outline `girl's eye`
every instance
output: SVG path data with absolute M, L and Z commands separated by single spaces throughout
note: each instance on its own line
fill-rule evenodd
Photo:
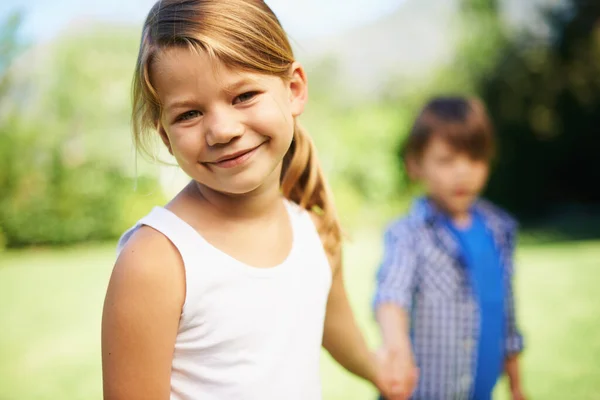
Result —
M 258 92 L 254 91 L 255 92 L 247 92 L 240 95 L 234 99 L 233 103 L 234 105 L 237 104 L 247 102 L 251 100 L 257 95 L 258 95 Z
M 202 114 L 198 111 L 192 110 L 194 111 L 189 111 L 182 114 L 178 117 L 177 118 L 176 122 L 185 121 L 195 118 L 201 115 Z

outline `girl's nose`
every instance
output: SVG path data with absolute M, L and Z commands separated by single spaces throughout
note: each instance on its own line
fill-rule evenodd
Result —
M 208 116 L 206 138 L 208 146 L 215 146 L 229 143 L 234 139 L 243 135 L 244 131 L 244 126 L 235 117 L 234 113 L 223 110 L 219 111 L 213 112 Z

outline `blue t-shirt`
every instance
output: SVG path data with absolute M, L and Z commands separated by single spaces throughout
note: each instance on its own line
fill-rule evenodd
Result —
M 466 228 L 458 228 L 450 223 L 450 227 L 459 240 L 467 265 L 472 285 L 477 298 L 480 312 L 480 335 L 478 344 L 477 367 L 474 373 L 474 379 L 473 400 L 490 400 L 495 385 L 502 372 L 504 357 L 504 292 L 503 275 L 500 255 L 493 239 L 492 235 L 486 227 L 483 219 L 478 214 L 473 214 L 470 226 Z

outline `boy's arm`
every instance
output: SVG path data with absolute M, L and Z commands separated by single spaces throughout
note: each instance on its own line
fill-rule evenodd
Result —
M 394 376 L 398 377 L 397 384 L 401 393 L 408 399 L 416 387 L 418 376 L 418 370 L 415 365 L 409 333 L 410 329 L 410 322 L 409 311 L 412 306 L 412 299 L 416 286 L 417 260 L 414 246 L 409 232 L 400 230 L 396 232 L 391 228 L 386 231 L 384 238 L 384 250 L 382 262 L 377 275 L 377 287 L 374 302 L 375 315 L 380 329 L 384 348 L 387 353 L 388 361 L 392 367 Z
M 408 312 L 411 306 L 414 287 L 416 264 L 413 247 L 408 243 L 408 238 L 400 238 L 389 228 L 384 237 L 384 250 L 382 262 L 377 275 L 377 285 L 374 305 L 376 317 L 381 333 L 384 347 L 390 351 L 411 352 L 409 333 L 410 322 Z
M 505 351 L 507 355 L 505 361 L 505 372 L 509 380 L 510 389 L 513 395 L 513 399 L 523 399 L 519 367 L 519 354 L 523 351 L 524 345 L 523 337 L 518 327 L 515 308 L 515 299 L 513 287 L 514 265 L 514 242 L 512 244 L 509 277 L 507 281 L 506 296 L 507 304 L 505 322 L 507 326 L 507 336 L 505 346 Z
M 523 392 L 520 380 L 520 375 L 519 360 L 518 355 L 511 355 L 506 358 L 505 363 L 505 371 L 509 380 L 509 385 L 513 400 L 521 400 L 525 398 Z
M 415 364 L 409 334 L 409 320 L 408 313 L 403 309 L 393 304 L 381 304 L 376 311 L 376 316 L 384 343 L 383 348 L 385 360 L 391 371 L 390 373 L 393 384 L 400 398 L 407 399 L 412 395 L 416 387 L 418 378 L 418 370 Z
M 412 352 L 409 334 L 409 320 L 408 313 L 403 309 L 394 304 L 388 303 L 379 305 L 376 311 L 376 317 L 380 330 L 384 346 L 390 354 L 388 355 L 402 356 L 408 354 L 412 356 Z
M 507 355 L 505 361 L 505 372 L 508 378 L 511 392 L 514 400 L 523 399 L 522 388 L 520 379 L 519 362 L 519 356 L 523 349 L 524 345 L 522 335 L 519 330 L 516 321 L 516 317 L 514 301 L 513 286 L 511 281 L 508 285 L 507 296 L 507 312 L 506 316 L 507 330 L 508 334 L 505 345 L 505 350 Z M 508 279 L 512 280 L 512 277 Z
M 382 305 L 391 304 L 396 306 L 403 310 L 410 310 L 412 306 L 412 299 L 416 286 L 417 259 L 413 242 L 408 229 L 395 231 L 392 227 L 387 230 L 384 236 L 384 250 L 381 264 L 377 274 L 377 283 L 376 292 L 374 300 L 374 308 L 376 312 Z
M 513 279 L 511 275 L 508 280 L 506 295 L 507 294 L 506 302 L 507 300 L 506 314 L 505 321 L 507 325 L 507 336 L 505 344 L 505 351 L 508 357 L 512 357 L 517 355 L 523 351 L 524 345 L 523 337 L 518 327 L 516 319 L 515 305 L 512 279 Z

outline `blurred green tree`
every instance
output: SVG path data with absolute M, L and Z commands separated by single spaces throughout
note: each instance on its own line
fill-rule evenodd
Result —
M 488 196 L 525 218 L 536 218 L 566 211 L 572 205 L 600 204 L 600 169 L 597 162 L 600 146 L 600 3 L 583 0 L 570 0 L 561 6 L 544 11 L 551 30 L 551 36 L 543 40 L 532 35 L 524 35 L 504 46 L 497 63 L 488 75 L 479 78 L 479 90 L 488 106 L 497 128 L 500 144 L 500 157 L 487 191 Z
M 130 172 L 131 144 L 129 129 L 129 83 L 134 64 L 136 38 L 132 31 L 102 27 L 63 37 L 41 48 L 31 48 L 16 57 L 20 16 L 11 17 L 2 24 L 0 44 L 0 124 L 0 228 L 9 247 L 37 244 L 65 244 L 83 241 L 114 238 L 152 206 L 164 200 L 156 179 L 146 174 L 136 177 Z M 138 189 L 134 191 L 134 182 L 137 178 Z
M 364 224 L 365 220 L 373 221 L 386 218 L 397 212 L 398 202 L 404 200 L 398 197 L 399 183 L 405 178 L 392 150 L 400 139 L 398 132 L 407 122 L 407 115 L 392 102 L 385 98 L 355 99 L 347 83 L 338 77 L 336 60 L 329 58 L 309 66 L 309 74 L 311 96 L 306 113 L 302 120 L 315 140 L 325 172 L 329 179 L 334 192 L 339 213 L 346 226 Z

